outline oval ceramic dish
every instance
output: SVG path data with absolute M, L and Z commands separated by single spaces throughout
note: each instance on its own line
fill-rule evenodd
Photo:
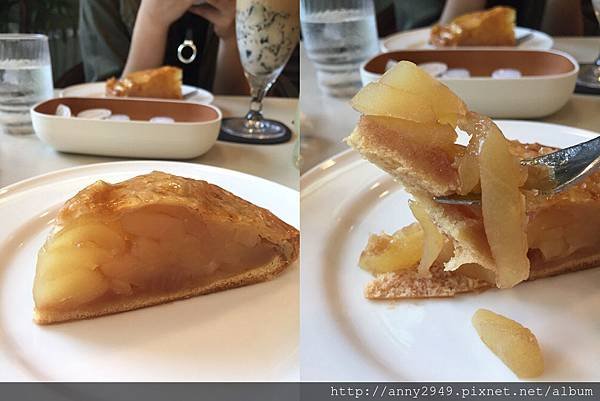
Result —
M 221 110 L 213 106 L 182 101 L 135 99 L 66 97 L 53 99 L 36 104 L 31 110 L 32 123 L 37 136 L 43 141 L 58 151 L 76 153 L 124 157 L 174 159 L 187 159 L 199 156 L 207 152 L 216 142 L 220 128 L 222 116 Z M 114 114 L 124 114 L 130 117 L 129 121 L 95 119 L 75 117 L 80 111 L 95 108 L 109 109 Z M 68 106 L 71 110 L 73 118 L 55 115 L 59 103 Z M 174 119 L 172 123 L 149 122 L 152 117 L 168 117 Z
M 380 54 L 369 60 L 361 66 L 361 78 L 364 85 L 379 78 L 385 71 L 388 60 L 407 60 L 418 64 L 428 62 L 439 62 L 447 64 L 449 68 L 464 68 L 470 70 L 471 78 L 441 78 L 439 79 L 465 101 L 471 110 L 496 118 L 538 118 L 554 113 L 564 106 L 573 92 L 579 67 L 577 62 L 568 54 L 554 50 L 459 49 L 461 50 L 428 50 L 398 51 Z M 508 68 L 519 70 L 523 75 L 518 78 L 491 78 L 492 71 Z

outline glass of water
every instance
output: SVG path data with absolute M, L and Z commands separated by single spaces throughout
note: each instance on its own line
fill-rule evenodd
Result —
M 360 68 L 361 64 L 379 52 L 379 45 L 373 0 L 301 0 L 300 16 L 304 45 L 308 56 L 315 66 L 319 85 L 322 91 L 331 96 L 340 97 L 351 97 L 361 88 Z
M 48 44 L 48 39 L 45 35 L 33 34 L 0 34 L 0 132 L 16 135 L 33 133 L 30 116 L 30 108 L 38 102 L 51 98 L 53 94 L 53 83 L 51 65 Z

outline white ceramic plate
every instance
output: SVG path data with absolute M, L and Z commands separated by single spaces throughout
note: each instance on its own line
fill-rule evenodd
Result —
M 87 83 L 70 86 L 61 90 L 58 95 L 61 97 L 105 97 L 105 82 L 95 82 L 91 83 Z M 211 104 L 215 98 L 212 93 L 204 89 L 188 85 L 182 85 L 182 94 L 185 100 L 205 104 Z
M 212 182 L 258 205 L 269 209 L 283 220 L 296 227 L 299 223 L 299 196 L 297 191 L 260 178 L 220 168 L 186 163 L 143 161 L 98 164 L 58 171 L 21 182 L 0 190 L 0 319 L 0 380 L 121 381 L 298 381 L 299 373 L 297 353 L 299 330 L 298 304 L 299 284 L 297 263 L 273 281 L 101 318 L 40 327 L 32 321 L 33 302 L 31 293 L 37 253 L 50 229 L 51 221 L 62 204 L 79 190 L 99 179 L 115 182 L 156 170 Z
M 488 308 L 518 321 L 530 328 L 540 341 L 547 368 L 540 380 L 573 381 L 596 381 L 600 374 L 600 358 L 598 312 L 600 308 L 600 268 L 522 284 L 510 290 L 492 290 L 479 294 L 458 296 L 454 298 L 389 302 L 367 301 L 362 294 L 365 284 L 373 278 L 357 266 L 358 257 L 365 245 L 369 234 L 383 231 L 392 232 L 414 221 L 407 204 L 408 196 L 387 174 L 365 161 L 356 152 L 350 151 L 334 157 L 304 175 L 301 180 L 302 229 L 301 314 L 302 327 L 301 348 L 301 380 L 350 381 L 514 381 L 517 377 L 480 341 L 469 320 L 478 308 Z M 498 123 L 508 137 L 562 147 L 575 144 L 596 135 L 590 132 L 563 126 L 530 122 L 502 121 Z
M 381 45 L 382 51 L 406 50 L 411 49 L 430 49 L 435 47 L 429 44 L 430 28 L 419 29 L 401 32 L 391 35 L 381 41 Z M 520 49 L 535 49 L 546 50 L 552 48 L 553 40 L 550 36 L 542 32 L 526 28 L 516 27 L 515 32 L 517 39 L 531 33 L 531 37 L 521 43 L 516 47 Z

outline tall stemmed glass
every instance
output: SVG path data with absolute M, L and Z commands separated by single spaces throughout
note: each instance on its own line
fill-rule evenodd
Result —
M 237 39 L 242 65 L 251 90 L 251 98 L 250 109 L 245 117 L 225 118 L 222 123 L 222 132 L 231 136 L 256 142 L 272 142 L 286 137 L 290 130 L 282 123 L 264 118 L 262 114 L 262 100 L 283 69 L 299 40 L 299 0 L 237 0 L 236 23 L 236 29 Z
M 577 80 L 577 84 L 586 87 L 591 88 L 600 89 L 600 54 L 593 64 L 581 64 L 580 69 Z M 600 0 L 591 0 L 594 10 L 597 19 L 600 25 Z

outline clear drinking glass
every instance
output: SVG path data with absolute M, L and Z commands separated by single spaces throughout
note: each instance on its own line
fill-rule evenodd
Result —
M 299 13 L 298 0 L 236 0 L 236 28 L 237 42 L 244 71 L 251 89 L 251 100 L 250 109 L 245 117 L 227 118 L 223 120 L 221 130 L 227 134 L 237 137 L 255 140 L 273 140 L 284 137 L 290 131 L 283 123 L 265 119 L 262 114 L 262 100 L 283 69 L 299 40 Z
M 37 102 L 51 98 L 53 94 L 53 81 L 48 43 L 48 39 L 45 35 L 33 34 L 0 34 L 0 131 L 10 134 L 29 134 L 33 132 L 29 109 Z
M 581 64 L 577 80 L 577 84 L 586 87 L 591 88 L 600 89 L 600 54 L 593 64 Z M 600 0 L 591 0 L 596 17 L 600 25 Z
M 373 0 L 301 0 L 300 18 L 302 27 L 303 41 L 308 57 L 313 63 L 317 71 L 317 76 L 320 89 L 328 95 L 339 97 L 351 97 L 361 88 L 360 68 L 361 64 L 379 52 L 379 45 L 375 13 Z

